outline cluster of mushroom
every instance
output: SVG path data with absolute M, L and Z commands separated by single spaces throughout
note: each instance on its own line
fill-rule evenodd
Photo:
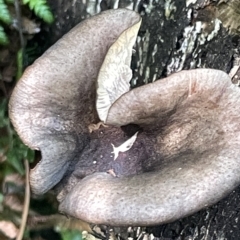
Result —
M 121 226 L 126 225 L 143 226 L 160 224 L 170 222 L 193 213 L 220 200 L 240 184 L 240 112 L 238 106 L 240 102 L 240 90 L 234 86 L 226 73 L 211 69 L 199 69 L 179 72 L 158 81 L 130 90 L 131 71 L 130 66 L 132 51 L 141 22 L 140 14 L 124 9 L 116 9 L 103 12 L 80 23 L 50 48 L 26 70 L 13 92 L 9 105 L 10 118 L 22 141 L 31 148 L 41 151 L 42 159 L 30 173 L 30 182 L 32 191 L 38 194 L 44 193 L 58 184 L 59 188 L 60 211 L 80 219 L 94 223 Z M 116 173 L 120 163 L 132 166 L 131 171 Z M 96 170 L 81 172 L 89 162 L 90 167 L 95 164 Z M 94 127 L 101 120 L 106 126 Z M 112 167 L 114 171 L 110 174 L 106 171 Z M 79 175 L 78 180 L 71 183 Z

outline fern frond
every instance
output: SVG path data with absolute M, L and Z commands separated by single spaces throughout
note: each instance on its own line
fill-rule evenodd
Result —
M 1 25 L 0 27 L 0 45 L 7 45 L 9 42 L 8 38 L 5 32 L 3 27 Z
M 2 0 L 0 0 L 0 21 L 5 22 L 3 23 L 10 24 L 12 21 L 12 19 L 7 6 L 5 2 Z
M 23 0 L 23 4 L 28 4 L 29 8 L 34 11 L 35 14 L 42 19 L 47 23 L 51 24 L 54 20 L 53 14 L 51 12 L 46 0 Z

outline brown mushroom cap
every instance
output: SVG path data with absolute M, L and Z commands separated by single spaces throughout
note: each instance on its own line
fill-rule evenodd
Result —
M 24 73 L 13 92 L 9 105 L 9 112 L 13 124 L 24 143 L 31 148 L 40 150 L 42 155 L 42 159 L 36 167 L 30 172 L 30 182 L 33 191 L 38 194 L 43 193 L 50 189 L 61 179 L 67 168 L 70 162 L 82 149 L 87 139 L 87 126 L 91 123 L 99 121 L 95 110 L 96 90 L 95 84 L 100 67 L 109 48 L 117 39 L 122 32 L 140 21 L 140 16 L 136 13 L 132 11 L 124 9 L 106 11 L 86 20 L 79 24 L 64 36 L 29 67 Z
M 123 125 L 131 123 L 138 123 L 147 135 L 152 136 L 156 141 L 153 152 L 145 159 L 146 163 L 152 159 L 152 155 L 160 160 L 159 155 L 163 159 L 159 166 L 158 170 L 133 176 L 115 178 L 105 173 L 97 173 L 87 177 L 77 183 L 60 204 L 60 210 L 72 216 L 94 223 L 121 226 L 129 225 L 140 226 L 153 225 L 167 223 L 191 214 L 218 201 L 240 184 L 240 176 L 239 172 L 240 166 L 240 112 L 238 106 L 240 102 L 240 90 L 232 84 L 227 74 L 219 70 L 207 69 L 199 69 L 179 72 L 159 81 L 135 89 L 121 96 L 111 107 L 106 122 L 116 125 Z

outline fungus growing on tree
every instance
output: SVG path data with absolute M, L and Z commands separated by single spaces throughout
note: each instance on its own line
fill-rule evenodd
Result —
M 124 9 L 106 11 L 82 22 L 75 27 L 50 48 L 25 71 L 21 79 L 18 83 L 12 95 L 9 106 L 10 117 L 12 122 L 23 142 L 31 148 L 40 150 L 42 155 L 42 159 L 30 173 L 30 181 L 32 190 L 36 193 L 40 194 L 46 192 L 56 184 L 63 176 L 71 160 L 84 148 L 88 130 L 88 125 L 99 121 L 95 108 L 96 90 L 96 81 L 98 73 L 109 47 L 116 41 L 121 33 L 129 41 L 129 49 L 134 44 L 141 19 L 139 15 L 132 11 Z M 121 41 L 115 49 L 120 52 L 117 47 L 121 47 Z M 131 76 L 129 75 L 125 82 L 130 81 Z M 129 35 L 125 35 L 127 30 Z M 123 91 L 129 91 L 129 88 Z
M 32 148 L 39 149 L 42 154 L 42 160 L 31 173 L 31 185 L 34 192 L 41 193 L 46 192 L 60 181 L 56 188 L 61 211 L 69 215 L 94 223 L 121 226 L 125 225 L 140 226 L 167 223 L 188 215 L 217 202 L 240 184 L 240 128 L 239 124 L 240 114 L 238 107 L 240 100 L 240 91 L 231 81 L 227 74 L 219 70 L 207 69 L 199 69 L 179 72 L 159 81 L 139 87 L 129 91 L 129 82 L 131 78 L 130 63 L 132 49 L 141 20 L 138 14 L 127 10 L 119 9 L 107 11 L 89 19 L 77 26 L 52 47 L 26 71 L 13 93 L 10 103 L 10 114 L 14 125 L 24 142 Z M 95 128 L 90 134 L 88 126 L 101 120 L 109 127 Z M 119 151 L 116 160 L 112 152 L 113 146 L 125 146 L 123 152 Z M 112 175 L 105 173 L 110 169 L 117 173 Z M 123 144 L 134 138 L 127 147 Z M 82 46 L 81 50 L 75 46 Z

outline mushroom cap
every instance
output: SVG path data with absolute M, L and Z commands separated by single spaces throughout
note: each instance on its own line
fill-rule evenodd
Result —
M 92 17 L 80 23 L 51 47 L 26 70 L 14 90 L 10 100 L 9 107 L 10 117 L 14 126 L 24 143 L 33 149 L 41 150 L 42 159 L 30 173 L 30 182 L 32 190 L 36 193 L 40 194 L 46 192 L 56 184 L 63 176 L 70 163 L 81 151 L 88 140 L 87 126 L 91 123 L 99 121 L 95 108 L 96 94 L 96 81 L 98 73 L 108 49 L 118 38 L 120 34 L 130 27 L 140 22 L 140 15 L 134 12 L 126 9 L 119 9 L 106 11 L 98 15 Z
M 232 84 L 228 75 L 222 71 L 210 69 L 197 69 L 176 73 L 159 81 L 134 89 L 118 98 L 110 108 L 107 118 L 107 124 L 121 125 L 136 123 L 140 125 L 145 133 L 155 139 L 154 150 L 144 159 L 147 163 L 153 158 L 159 159 L 159 166 L 153 171 L 136 175 L 115 178 L 105 173 L 96 173 L 85 178 L 77 183 L 61 203 L 59 209 L 65 213 L 92 223 L 119 226 L 143 226 L 167 223 L 191 214 L 220 200 L 240 184 L 240 128 L 239 124 L 240 114 L 238 107 L 240 100 L 240 90 Z M 136 138 L 136 143 L 140 140 Z
M 182 71 L 171 75 L 171 76 L 156 82 L 145 85 L 132 90 L 124 94 L 112 104 L 105 123 L 117 126 L 122 126 L 131 123 L 142 125 L 149 125 L 157 123 L 161 119 L 165 118 L 165 116 L 169 117 L 169 113 L 177 110 L 183 105 L 192 103 L 194 101 L 198 103 L 199 109 L 203 107 L 202 102 L 204 104 L 204 108 L 213 108 L 212 104 L 219 104 L 218 100 L 222 94 L 226 86 L 233 90 L 236 95 L 238 95 L 238 89 L 232 84 L 229 76 L 225 73 L 223 71 L 211 69 L 197 69 L 193 70 Z M 226 93 L 226 98 L 230 98 Z M 220 103 L 224 105 L 224 101 Z

